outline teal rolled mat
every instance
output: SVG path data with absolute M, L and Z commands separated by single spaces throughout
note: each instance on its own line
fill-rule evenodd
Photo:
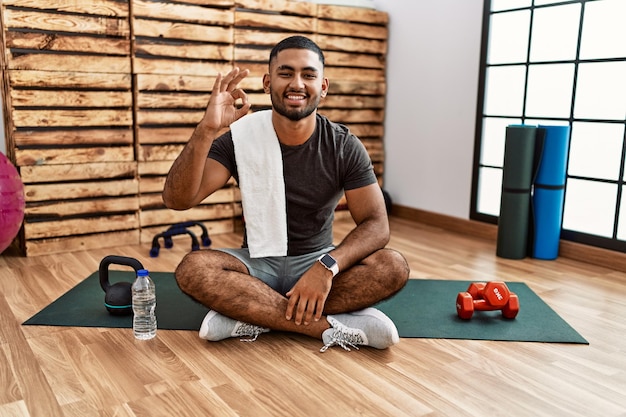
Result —
M 549 126 L 539 125 L 538 131 L 544 131 L 543 148 L 535 180 L 532 204 L 534 216 L 533 238 L 531 255 L 536 259 L 552 260 L 558 257 L 563 212 L 569 143 L 569 136 L 570 130 L 569 126 Z
M 506 128 L 504 161 L 500 213 L 498 222 L 497 245 L 496 252 L 497 256 L 510 259 L 524 259 L 528 253 L 529 232 L 531 220 L 530 208 L 531 204 L 531 190 L 535 166 L 536 126 L 524 125 L 511 125 Z

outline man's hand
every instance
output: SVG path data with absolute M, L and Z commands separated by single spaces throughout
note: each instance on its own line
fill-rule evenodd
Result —
M 201 122 L 205 128 L 217 131 L 228 127 L 234 122 L 246 114 L 251 107 L 246 94 L 238 85 L 249 73 L 248 69 L 241 71 L 236 67 L 223 77 L 221 73 L 217 75 L 206 111 Z M 242 101 L 238 106 L 238 100 Z
M 221 131 L 246 114 L 251 107 L 246 94 L 238 85 L 249 73 L 248 69 L 240 72 L 239 68 L 235 68 L 224 76 L 218 74 L 216 78 L 205 114 L 193 133 L 190 139 L 172 165 L 168 174 L 163 191 L 163 200 L 167 207 L 178 210 L 184 210 L 195 206 L 208 196 L 225 185 L 232 174 L 223 165 L 207 156 L 213 142 Z
M 317 261 L 298 281 L 290 291 L 286 295 L 288 298 L 288 303 L 286 311 L 286 319 L 291 320 L 295 313 L 294 323 L 308 325 L 313 318 L 316 322 L 321 318 L 326 300 L 331 289 L 332 283 L 332 276 L 331 272 L 322 267 Z

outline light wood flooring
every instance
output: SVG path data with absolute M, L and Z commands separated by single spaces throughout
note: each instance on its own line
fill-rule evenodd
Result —
M 337 347 L 320 354 L 321 342 L 303 336 L 280 333 L 263 334 L 255 343 L 242 343 L 236 338 L 213 344 L 199 339 L 196 332 L 159 330 L 156 339 L 146 342 L 134 341 L 132 330 L 34 326 L 21 326 L 23 322 L 93 272 L 103 257 L 112 254 L 136 257 L 151 271 L 172 271 L 188 248 L 188 241 L 175 241 L 174 249 L 162 249 L 159 258 L 149 258 L 149 245 L 97 250 L 31 258 L 0 255 L 0 416 L 248 416 L 252 417 L 277 416 L 576 416 L 595 417 L 626 416 L 626 273 L 563 258 L 553 261 L 500 259 L 495 256 L 495 242 L 445 231 L 434 227 L 393 217 L 391 247 L 403 252 L 411 265 L 411 277 L 469 280 L 505 280 L 525 282 L 591 343 L 587 345 L 424 339 L 403 339 L 394 347 L 381 351 L 365 347 L 349 353 Z M 239 245 L 239 234 L 211 235 L 214 247 Z M 334 230 L 338 240 L 351 228 L 350 220 L 339 220 Z

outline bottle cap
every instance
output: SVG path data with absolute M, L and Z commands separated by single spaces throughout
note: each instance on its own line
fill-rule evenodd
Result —
M 149 275 L 149 271 L 145 269 L 141 269 L 137 271 L 137 276 L 147 276 Z

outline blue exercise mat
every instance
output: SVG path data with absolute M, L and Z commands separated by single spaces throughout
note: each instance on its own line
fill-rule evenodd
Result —
M 532 257 L 549 260 L 554 259 L 558 256 L 564 202 L 570 130 L 569 126 L 551 126 L 539 125 L 538 131 L 543 132 L 543 147 L 535 181 L 532 201 L 533 211 L 533 226 Z

